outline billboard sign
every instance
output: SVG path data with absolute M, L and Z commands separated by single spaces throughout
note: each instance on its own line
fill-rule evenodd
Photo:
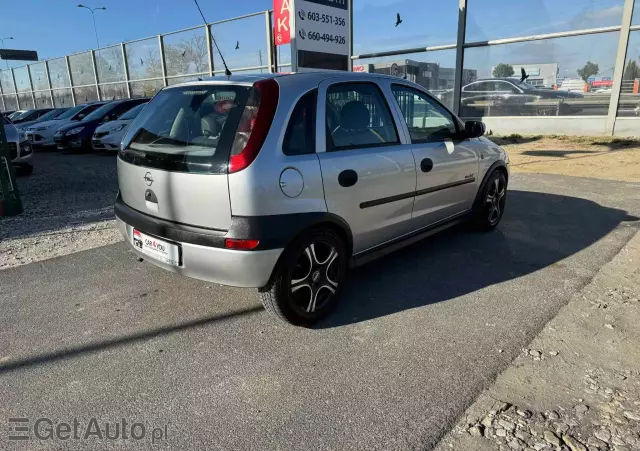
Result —
M 294 0 L 274 0 L 273 4 L 274 18 L 274 42 L 276 46 L 280 45 L 289 44 L 291 41 L 291 5 Z
M 350 53 L 350 34 L 351 30 L 350 15 L 351 0 L 288 0 L 291 10 L 290 22 L 292 27 L 291 32 L 292 70 L 296 71 L 312 69 L 351 70 Z

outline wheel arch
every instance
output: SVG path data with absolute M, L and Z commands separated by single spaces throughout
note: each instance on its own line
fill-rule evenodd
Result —
M 480 200 L 481 202 L 481 194 L 484 190 L 489 179 L 492 173 L 497 170 L 501 171 L 504 175 L 508 186 L 509 176 L 508 171 L 505 162 L 501 160 L 497 160 L 488 169 L 483 177 L 482 181 L 479 186 L 476 195 L 474 202 L 474 208 Z

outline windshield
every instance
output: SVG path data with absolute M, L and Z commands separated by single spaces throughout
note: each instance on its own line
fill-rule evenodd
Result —
M 119 119 L 122 120 L 131 120 L 137 117 L 138 115 L 146 105 L 147 104 L 146 102 L 141 104 L 134 107 L 128 111 L 123 114 Z
M 9 114 L 9 119 L 13 120 L 17 118 L 19 116 L 25 113 L 25 111 L 24 110 L 20 110 L 15 112 L 10 115 Z
M 57 119 L 63 120 L 64 119 L 68 119 L 72 117 L 77 113 L 82 110 L 87 106 L 85 105 L 80 105 L 69 109 L 56 118 Z
M 114 108 L 119 104 L 117 103 L 109 103 L 101 106 L 83 118 L 83 121 L 89 121 L 102 119 L 106 115 Z
M 225 172 L 231 146 L 240 118 L 248 97 L 250 88 L 242 86 L 216 85 L 218 86 L 188 86 L 166 89 L 157 94 L 132 124 L 123 141 L 123 150 L 120 155 L 124 160 L 134 164 L 177 171 L 192 172 Z
M 34 110 L 27 110 L 16 116 L 12 117 L 12 120 L 15 121 L 21 120 L 26 118 L 33 113 Z
M 64 112 L 64 110 L 58 109 L 54 109 L 44 114 L 37 119 L 40 121 L 44 121 L 52 119 L 60 115 Z

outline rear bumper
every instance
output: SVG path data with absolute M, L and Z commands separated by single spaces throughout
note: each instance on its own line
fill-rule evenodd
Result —
M 151 224 L 147 230 L 143 224 L 133 226 L 124 221 L 116 208 L 116 218 L 118 227 L 129 247 L 138 255 L 153 264 L 166 270 L 189 277 L 231 286 L 253 288 L 260 288 L 267 284 L 274 268 L 283 249 L 279 248 L 257 251 L 241 251 L 190 243 L 168 239 L 160 234 L 154 234 L 151 230 L 157 230 Z M 134 227 L 142 232 L 181 245 L 181 266 L 173 266 L 162 263 L 139 251 L 132 243 L 133 229 Z

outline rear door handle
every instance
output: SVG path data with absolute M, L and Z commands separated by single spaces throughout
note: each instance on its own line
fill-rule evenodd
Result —
M 425 158 L 420 162 L 420 167 L 421 171 L 426 173 L 431 171 L 433 168 L 433 161 L 429 158 Z
M 356 184 L 358 180 L 358 174 L 354 170 L 348 169 L 341 172 L 338 177 L 338 183 L 343 187 L 350 187 Z

